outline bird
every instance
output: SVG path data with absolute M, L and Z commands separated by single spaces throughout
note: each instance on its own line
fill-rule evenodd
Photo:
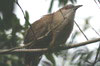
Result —
M 31 24 L 30 28 L 27 29 L 24 39 L 24 43 L 26 46 L 29 42 L 30 43 L 32 44 L 26 47 L 27 49 L 31 49 L 46 48 L 51 48 L 51 49 L 60 45 L 66 44 L 65 43 L 69 37 L 73 29 L 74 24 L 74 20 L 75 14 L 77 9 L 83 5 L 77 5 L 75 6 L 71 4 L 70 4 L 68 5 L 67 5 L 61 8 L 55 12 L 54 12 L 50 14 L 45 15 L 38 20 L 36 21 Z M 42 57 L 43 53 L 26 53 L 24 57 L 25 63 L 24 61 L 25 65 L 26 66 L 38 66 L 39 63 L 41 59 L 41 55 Z

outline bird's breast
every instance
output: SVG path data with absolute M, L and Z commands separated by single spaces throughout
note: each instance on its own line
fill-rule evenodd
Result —
M 60 44 L 64 44 L 66 42 L 72 31 L 74 23 L 72 22 L 75 20 L 69 20 L 71 19 L 68 20 L 62 21 L 67 23 L 63 23 L 56 28 L 54 32 L 54 35 L 56 35 L 56 42 L 55 40 L 56 45 Z

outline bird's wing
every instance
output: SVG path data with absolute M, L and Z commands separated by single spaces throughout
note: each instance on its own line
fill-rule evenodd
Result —
M 50 29 L 50 25 L 52 22 L 52 14 L 48 14 L 50 15 L 46 15 L 32 24 L 30 28 L 28 29 L 24 39 L 24 44 L 27 44 L 36 40 L 34 39 L 36 36 L 37 39 L 41 37 L 42 36 L 44 36 L 47 32 L 48 34 L 48 32 Z M 26 54 L 25 55 L 25 65 L 28 66 L 37 66 L 40 60 L 39 56 L 40 57 L 43 53 L 30 53 L 32 54 L 28 53 Z M 49 41 L 49 37 L 46 37 L 40 40 L 37 40 L 37 42 L 33 44 L 32 42 L 31 46 L 25 48 L 41 48 L 39 47 L 43 48 L 41 47 L 47 47 L 50 40 Z M 33 32 L 31 31 L 33 30 Z M 32 30 L 31 29 L 32 27 Z
M 30 43 L 28 43 L 34 41 L 34 38 L 36 37 L 37 38 L 41 37 L 42 36 L 45 35 L 50 29 L 51 26 L 50 26 L 52 22 L 52 14 L 45 15 L 46 15 L 32 24 L 32 27 L 31 27 L 28 29 L 24 39 L 24 44 Z M 32 31 L 32 30 L 34 30 Z M 34 33 L 33 32 L 34 31 Z M 32 29 L 31 29 L 32 28 Z M 35 36 L 35 37 L 34 37 Z

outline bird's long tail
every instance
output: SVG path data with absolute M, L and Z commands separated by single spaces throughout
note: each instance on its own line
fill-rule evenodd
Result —
M 38 66 L 39 63 L 41 58 L 39 57 L 43 54 L 38 53 L 40 54 L 36 53 L 28 53 L 26 54 L 25 55 L 25 66 Z

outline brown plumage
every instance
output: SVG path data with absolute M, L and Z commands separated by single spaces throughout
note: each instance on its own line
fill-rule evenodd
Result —
M 24 44 L 27 44 L 33 41 L 36 41 L 32 43 L 33 44 L 27 47 L 27 48 L 31 49 L 32 48 L 45 48 L 59 46 L 60 44 L 64 44 L 70 35 L 72 31 L 73 27 L 73 25 L 75 13 L 77 9 L 78 8 L 82 5 L 75 6 L 71 5 L 68 5 L 51 14 L 46 15 L 32 24 L 32 30 L 30 29 L 30 28 L 28 29 L 24 40 Z M 25 57 L 25 65 L 28 66 L 37 66 L 41 58 L 40 57 L 41 55 L 42 57 L 43 53 L 31 53 L 27 54 L 26 52 Z M 42 35 L 43 37 L 46 33 L 47 35 L 47 36 L 39 40 L 35 40 L 35 36 L 37 39 L 40 38 Z M 33 33 L 32 31 L 33 30 L 35 32 Z M 50 34 L 47 34 L 48 32 Z

